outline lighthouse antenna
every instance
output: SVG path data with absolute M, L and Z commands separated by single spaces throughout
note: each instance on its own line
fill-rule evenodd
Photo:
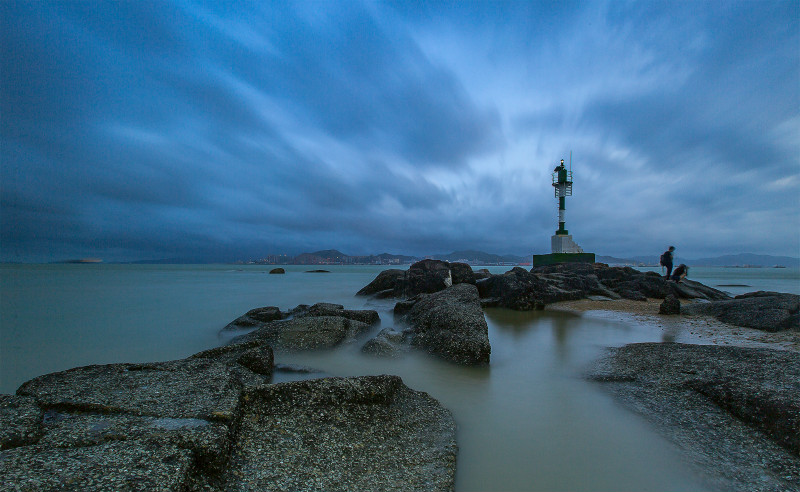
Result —
M 571 173 L 572 156 L 572 150 L 570 150 L 570 159 L 569 164 L 570 162 L 570 167 L 569 169 Z

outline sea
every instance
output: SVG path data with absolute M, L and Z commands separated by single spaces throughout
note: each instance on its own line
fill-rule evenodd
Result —
M 395 360 L 361 354 L 360 346 L 381 328 L 392 326 L 393 301 L 355 297 L 355 293 L 389 266 L 284 266 L 286 275 L 269 275 L 270 265 L 241 265 L 4 264 L 0 266 L 0 393 L 11 394 L 29 378 L 82 365 L 173 360 L 228 343 L 230 336 L 219 333 L 226 324 L 254 307 L 277 306 L 286 311 L 302 303 L 333 302 L 351 309 L 377 309 L 383 322 L 365 338 L 328 352 L 276 354 L 276 362 L 313 367 L 330 376 L 398 374 L 410 388 L 428 393 L 452 411 L 458 426 L 457 490 L 604 491 L 705 491 L 702 475 L 685 461 L 679 450 L 642 418 L 620 406 L 598 385 L 583 378 L 586 368 L 608 348 L 636 342 L 693 341 L 692 333 L 665 333 L 665 328 L 634 317 L 608 317 L 546 311 L 528 312 L 486 309 L 492 353 L 489 367 L 460 367 L 416 351 Z M 711 268 L 691 267 L 689 278 L 735 295 L 760 290 L 800 293 L 800 268 Z M 492 273 L 503 273 L 512 267 L 489 266 Z M 290 380 L 293 376 L 280 375 L 274 381 Z M 307 272 L 322 267 L 327 273 Z

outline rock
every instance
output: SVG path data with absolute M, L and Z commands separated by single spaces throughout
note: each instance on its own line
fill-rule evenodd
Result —
M 393 293 L 396 285 L 401 282 L 405 274 L 405 271 L 398 269 L 388 269 L 380 272 L 375 279 L 359 291 L 356 295 L 363 296 L 373 295 L 382 292 L 390 291 Z
M 456 454 L 455 425 L 451 414 L 427 394 L 410 390 L 395 376 L 368 376 L 355 378 L 332 378 L 275 384 L 247 390 L 242 398 L 242 418 L 237 440 L 233 447 L 232 460 L 223 490 L 358 490 L 371 491 L 394 490 L 454 490 Z
M 800 296 L 793 294 L 760 291 L 737 296 L 733 299 L 704 303 L 694 303 L 684 307 L 683 313 L 691 315 L 709 315 L 725 323 L 772 332 L 787 330 L 800 330 Z
M 454 285 L 463 283 L 474 284 L 476 283 L 476 277 L 470 265 L 463 263 L 454 262 L 449 264 L 449 267 L 451 272 L 452 284 Z
M 272 354 L 268 347 L 252 342 L 207 350 L 184 360 L 147 364 L 115 364 L 77 368 L 36 378 L 21 385 L 17 396 L 3 395 L 0 399 L 0 473 L 3 490 L 196 490 L 221 491 L 313 489 L 320 490 L 454 490 L 456 457 L 455 424 L 451 414 L 427 394 L 408 389 L 397 376 L 372 376 L 357 378 L 330 378 L 272 385 L 240 364 L 244 361 L 257 361 L 258 368 L 267 367 Z
M 402 296 L 407 297 L 412 297 L 421 293 L 434 293 L 445 289 L 453 285 L 453 279 L 449 263 L 445 261 L 439 260 L 426 259 L 413 264 L 409 268 L 405 276 L 402 291 Z
M 476 280 L 476 282 L 483 279 L 488 278 L 492 275 L 490 271 L 489 270 L 484 268 L 485 269 L 481 269 L 474 272 L 474 276 Z
M 360 290 L 356 295 L 374 295 L 380 298 L 409 298 L 421 293 L 432 293 L 440 291 L 457 284 L 463 283 L 476 284 L 476 278 L 470 266 L 464 263 L 451 263 L 441 260 L 426 259 L 413 264 L 405 271 L 394 269 L 382 271 L 372 282 Z
M 575 291 L 565 291 L 557 287 L 539 275 L 531 273 L 521 267 L 516 267 L 502 275 L 494 275 L 477 283 L 480 296 L 486 300 L 481 304 L 485 307 L 503 307 L 523 311 L 543 308 L 545 304 L 562 300 L 580 299 L 582 295 Z
M 671 315 L 680 314 L 681 310 L 681 305 L 679 300 L 673 295 L 668 295 L 660 305 L 659 310 L 659 314 L 667 315 Z
M 591 370 L 589 378 L 599 382 L 632 409 L 648 418 L 689 456 L 702 465 L 702 472 L 716 474 L 714 489 L 743 491 L 748 490 L 791 490 L 797 487 L 800 468 L 800 353 L 790 351 L 724 346 L 665 343 L 643 343 L 613 349 Z M 795 477 L 788 482 L 782 477 Z
M 199 353 L 187 359 L 157 363 L 92 365 L 41 376 L 24 383 L 17 391 L 17 395 L 33 397 L 39 407 L 67 412 L 85 412 L 105 414 L 124 413 L 135 415 L 151 415 L 219 421 L 229 421 L 238 402 L 239 391 L 243 386 L 262 384 L 270 380 L 237 363 L 237 359 L 250 349 L 262 346 L 258 341 L 245 344 L 238 344 Z
M 275 268 L 269 271 L 270 274 L 285 274 L 285 269 L 283 268 Z
M 287 315 L 281 312 L 278 307 L 271 306 L 252 309 L 245 314 L 236 319 L 223 328 L 222 332 L 242 330 L 256 328 L 272 321 L 284 319 Z
M 682 298 L 721 299 L 730 298 L 725 293 L 698 283 L 684 280 L 680 283 L 670 282 L 653 272 L 642 273 L 629 267 L 610 267 L 604 264 L 563 263 L 532 268 L 529 272 L 517 266 L 503 275 L 494 275 L 476 282 L 484 307 L 504 307 L 517 310 L 543 309 L 545 305 L 555 302 L 588 298 L 592 296 L 601 296 L 612 299 L 622 298 L 645 301 L 649 298 L 664 298 L 670 295 Z
M 304 273 L 330 273 L 330 271 L 322 269 L 316 269 L 314 270 L 309 270 Z
M 43 412 L 36 404 L 32 397 L 22 396 L 0 395 L 0 450 L 31 444 L 37 441 L 41 433 L 40 425 L 42 420 Z
M 264 345 L 263 346 L 251 348 L 236 359 L 238 363 L 257 374 L 269 377 L 272 375 L 274 364 L 274 355 L 271 347 Z
M 233 342 L 241 343 L 256 340 L 282 350 L 309 350 L 330 349 L 367 331 L 371 326 L 365 323 L 340 316 L 303 316 L 284 321 L 277 321 L 268 323 L 249 333 L 233 339 Z
M 291 314 L 297 318 L 308 317 L 331 316 L 337 316 L 372 325 L 380 324 L 380 318 L 376 310 L 345 310 L 343 305 L 328 303 L 318 303 L 311 306 L 301 305 L 292 310 Z
M 411 326 L 411 344 L 449 361 L 461 364 L 472 365 L 489 364 L 491 349 L 488 337 L 488 327 L 482 311 L 477 288 L 469 284 L 458 284 L 443 291 L 430 294 L 421 294 L 403 304 L 399 314 L 396 306 L 395 313 L 396 321 L 403 322 Z
M 406 336 L 403 332 L 397 331 L 391 328 L 385 328 L 372 339 L 365 343 L 361 351 L 365 353 L 381 356 L 395 357 L 404 351 L 404 345 Z

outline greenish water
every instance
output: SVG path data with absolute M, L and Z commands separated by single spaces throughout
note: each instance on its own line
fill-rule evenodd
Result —
M 327 353 L 277 354 L 277 362 L 313 366 L 333 375 L 398 374 L 409 387 L 429 393 L 452 411 L 459 426 L 458 490 L 658 490 L 702 490 L 701 481 L 693 475 L 676 450 L 636 416 L 617 406 L 597 385 L 581 379 L 582 370 L 607 347 L 674 337 L 678 341 L 691 341 L 689 333 L 663 333 L 660 327 L 635 322 L 550 312 L 519 313 L 505 310 L 486 310 L 493 359 L 489 368 L 463 368 L 415 352 L 401 359 L 378 359 L 358 352 L 364 340 Z M 313 267 L 289 266 L 285 275 L 269 275 L 267 266 L 191 265 L 98 265 L 0 265 L 0 393 L 12 393 L 23 381 L 42 374 L 90 364 L 155 361 L 181 358 L 228 341 L 218 335 L 225 324 L 253 307 L 273 305 L 288 309 L 302 303 L 333 302 L 355 309 L 376 309 L 384 327 L 392 325 L 392 302 L 355 298 L 354 293 L 371 281 L 384 266 L 329 266 L 330 273 L 303 273 Z M 691 278 L 710 285 L 744 284 L 752 287 L 721 288 L 734 294 L 755 290 L 773 290 L 800 293 L 800 272 L 796 269 L 691 269 Z M 497 274 L 510 267 L 490 267 Z

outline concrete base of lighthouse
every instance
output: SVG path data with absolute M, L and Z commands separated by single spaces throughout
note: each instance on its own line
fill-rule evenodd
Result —
M 540 255 L 532 255 L 532 267 L 548 265 L 559 263 L 595 263 L 595 253 L 585 253 L 581 247 L 573 241 L 571 235 L 553 235 L 551 238 L 551 246 L 552 254 Z
M 572 235 L 561 235 L 557 234 L 552 236 L 551 237 L 551 251 L 553 254 L 562 253 L 584 253 L 583 249 L 576 243 L 572 239 Z

